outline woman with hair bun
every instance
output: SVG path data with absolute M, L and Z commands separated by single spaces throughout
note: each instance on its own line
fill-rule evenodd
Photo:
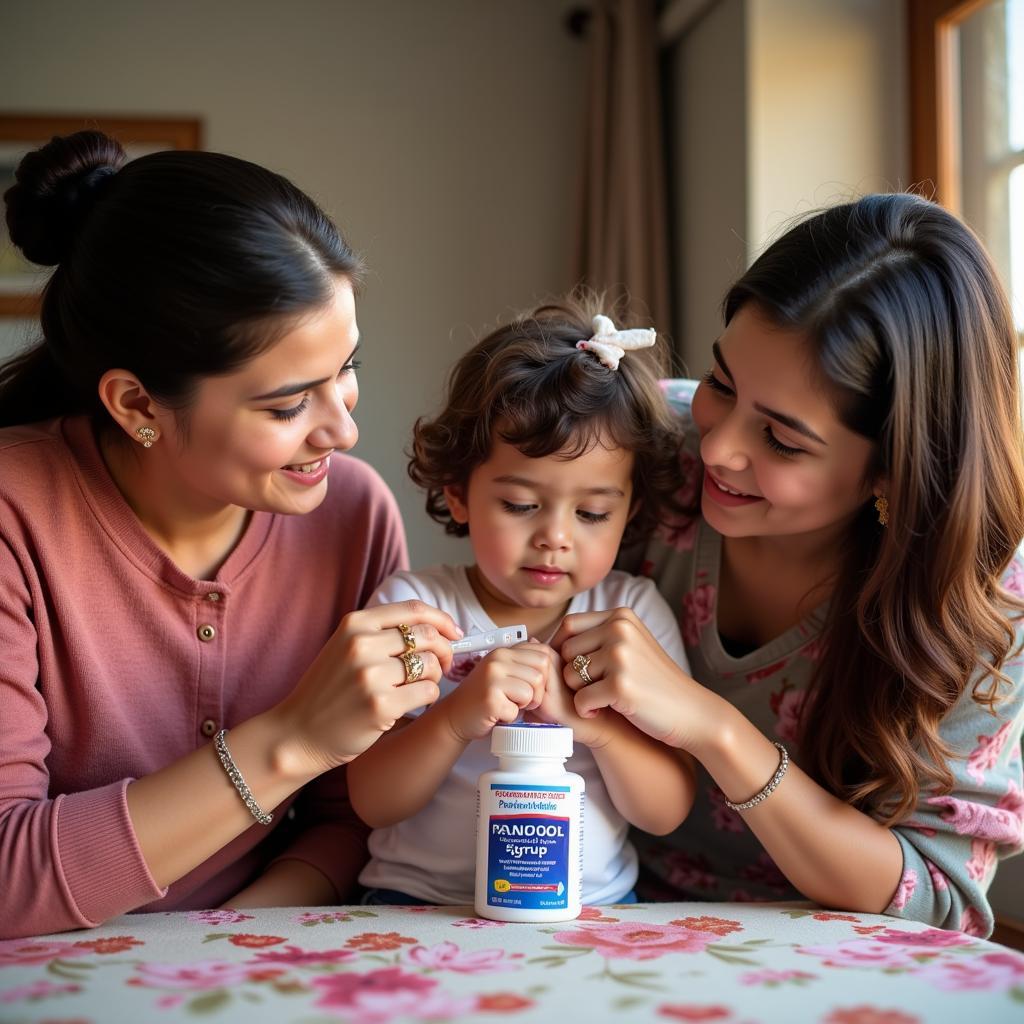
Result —
M 875 195 L 813 215 L 773 243 L 729 291 L 713 363 L 698 387 L 676 385 L 669 395 L 684 425 L 682 500 L 692 512 L 662 524 L 647 549 L 644 569 L 678 613 L 692 675 L 684 674 L 629 611 L 569 617 L 553 641 L 565 663 L 589 655 L 592 687 L 566 669 L 578 712 L 587 716 L 609 707 L 704 766 L 686 825 L 668 837 L 639 836 L 641 897 L 728 900 L 809 898 L 829 907 L 902 916 L 980 935 L 992 931 L 993 915 L 986 896 L 998 860 L 1024 848 L 1021 735 L 1024 724 L 1024 559 L 1024 476 L 1016 333 L 1006 296 L 980 243 L 959 220 L 932 203 L 911 195 Z
M 128 162 L 117 141 L 92 131 L 57 139 L 25 157 L 5 198 L 11 238 L 31 261 L 55 267 L 42 299 L 42 342 L 0 367 L 0 842 L 4 864 L 1 939 L 90 926 L 127 911 L 253 905 L 332 903 L 344 898 L 365 859 L 365 828 L 350 809 L 343 767 L 408 711 L 433 702 L 458 629 L 449 616 L 416 602 L 359 610 L 379 583 L 407 563 L 403 531 L 393 498 L 374 471 L 343 453 L 354 446 L 358 333 L 353 296 L 361 264 L 324 213 L 288 180 L 244 160 L 205 152 L 162 152 Z

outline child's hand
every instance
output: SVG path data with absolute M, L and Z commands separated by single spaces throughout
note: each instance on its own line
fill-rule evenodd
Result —
M 539 706 L 544 699 L 545 687 L 555 667 L 556 655 L 546 645 L 530 642 L 510 648 L 499 648 L 487 655 L 439 707 L 446 714 L 453 733 L 462 743 L 485 737 L 496 724 L 514 722 L 522 710 L 531 710 Z
M 602 746 L 606 740 L 604 724 L 607 718 L 599 713 L 594 717 L 585 719 L 578 714 L 574 701 L 575 694 L 567 685 L 563 677 L 563 666 L 560 658 L 554 650 L 547 648 L 552 653 L 551 666 L 541 704 L 529 714 L 530 720 L 572 728 L 574 741 L 589 747 Z

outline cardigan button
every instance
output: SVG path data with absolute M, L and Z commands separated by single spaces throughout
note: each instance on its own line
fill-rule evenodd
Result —
M 206 600 L 212 602 L 219 602 L 223 596 L 219 592 L 213 591 L 206 594 Z
M 204 736 L 208 737 L 208 738 L 213 736 L 217 730 L 217 726 L 215 721 L 207 717 L 201 724 L 201 730 Z
M 216 630 L 212 624 L 204 624 L 198 627 L 197 632 L 199 639 L 204 642 L 210 642 L 216 637 Z

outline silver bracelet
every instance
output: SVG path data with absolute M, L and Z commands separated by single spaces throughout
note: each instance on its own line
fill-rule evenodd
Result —
M 751 798 L 743 802 L 735 803 L 725 799 L 726 806 L 735 811 L 744 810 L 754 807 L 768 797 L 778 786 L 786 772 L 789 764 L 789 756 L 786 748 L 780 743 L 774 741 L 774 746 L 780 751 L 780 762 L 775 773 L 765 786 Z
M 224 769 L 230 780 L 253 817 L 261 824 L 265 826 L 270 824 L 273 820 L 273 814 L 263 812 L 234 762 L 225 742 L 226 730 L 222 729 L 216 735 L 214 741 L 215 750 Z

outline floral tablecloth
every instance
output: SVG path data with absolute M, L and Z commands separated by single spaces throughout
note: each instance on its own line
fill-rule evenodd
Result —
M 578 1024 L 605 1021 L 817 1022 L 821 1024 L 912 1024 L 943 1021 L 973 1024 L 1024 1021 L 1024 956 L 990 942 L 886 917 L 826 912 L 804 905 L 692 904 L 673 903 L 586 908 L 580 920 L 560 925 L 501 924 L 477 919 L 467 907 L 275 909 L 242 912 L 227 910 L 124 916 L 92 931 L 0 942 L 0 1020 L 6 1024 L 106 1024 L 190 1020 L 313 1024 L 469 1021 Z

